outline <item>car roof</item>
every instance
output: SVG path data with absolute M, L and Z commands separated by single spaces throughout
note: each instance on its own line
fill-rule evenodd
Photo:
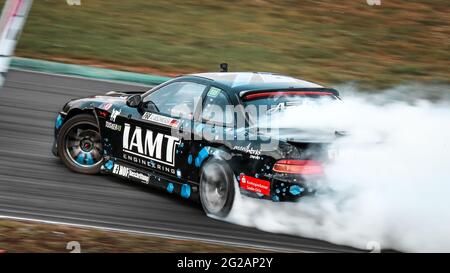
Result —
M 242 91 L 273 90 L 274 89 L 306 89 L 323 88 L 323 86 L 310 82 L 283 75 L 264 72 L 217 72 L 215 73 L 203 73 L 191 74 L 187 76 L 199 77 L 208 79 L 225 86 L 238 93 Z

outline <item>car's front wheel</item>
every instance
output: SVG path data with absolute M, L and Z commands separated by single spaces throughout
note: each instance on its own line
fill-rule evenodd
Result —
M 227 163 L 220 159 L 212 158 L 206 162 L 202 168 L 200 179 L 200 199 L 202 206 L 206 213 L 212 215 L 223 218 L 228 215 L 233 205 L 235 192 L 234 185 L 234 175 Z
M 68 120 L 61 128 L 57 141 L 58 153 L 62 161 L 70 170 L 81 173 L 90 174 L 95 174 L 100 171 L 101 165 L 103 159 L 102 154 L 102 149 L 101 138 L 96 120 L 94 116 L 89 114 L 80 114 Z

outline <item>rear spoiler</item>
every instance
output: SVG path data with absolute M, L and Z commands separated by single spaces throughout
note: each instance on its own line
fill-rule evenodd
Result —
M 309 92 L 326 93 L 330 93 L 335 96 L 339 98 L 339 93 L 337 90 L 330 88 L 294 88 L 290 89 L 274 89 L 268 90 L 264 89 L 260 90 L 253 90 L 243 91 L 239 92 L 239 97 L 244 98 L 249 95 L 254 94 L 260 93 L 265 92 L 263 93 L 276 92 L 305 92 L 305 93 Z
M 144 91 L 110 91 L 104 94 L 107 95 L 129 95 L 138 94 L 142 94 L 148 91 L 149 90 Z

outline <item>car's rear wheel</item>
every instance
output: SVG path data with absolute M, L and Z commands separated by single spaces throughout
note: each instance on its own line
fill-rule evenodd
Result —
M 228 215 L 233 205 L 235 192 L 234 185 L 234 175 L 227 163 L 219 159 L 212 158 L 206 162 L 202 168 L 200 178 L 200 199 L 202 206 L 206 213 L 212 215 L 223 218 Z
M 95 174 L 99 172 L 103 161 L 101 138 L 96 120 L 94 116 L 89 114 L 80 114 L 69 119 L 61 128 L 58 139 L 58 153 L 62 161 L 70 170 L 81 173 L 90 174 Z

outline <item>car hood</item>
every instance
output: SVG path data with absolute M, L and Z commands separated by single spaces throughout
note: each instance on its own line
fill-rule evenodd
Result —
M 142 94 L 142 92 L 129 91 L 123 92 L 111 91 L 104 94 L 81 98 L 76 98 L 69 101 L 64 105 L 63 110 L 65 112 L 69 111 L 72 108 L 78 108 L 82 109 L 89 108 L 95 108 L 99 107 L 103 104 L 108 103 L 118 107 L 124 106 L 128 97 L 135 94 Z

